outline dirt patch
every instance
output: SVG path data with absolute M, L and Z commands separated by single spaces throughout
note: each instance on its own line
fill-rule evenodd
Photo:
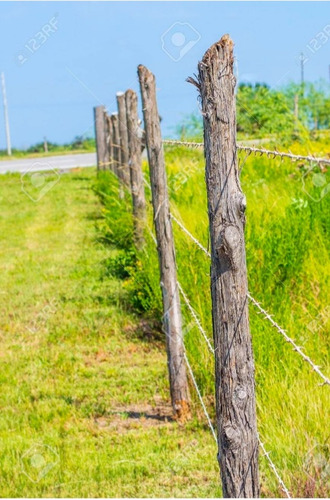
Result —
M 160 401 L 154 406 L 147 404 L 140 404 L 123 407 L 116 407 L 105 415 L 93 419 L 98 428 L 106 430 L 111 430 L 115 429 L 119 432 L 127 431 L 132 429 L 165 426 L 171 425 L 174 421 L 172 407 L 166 402 Z

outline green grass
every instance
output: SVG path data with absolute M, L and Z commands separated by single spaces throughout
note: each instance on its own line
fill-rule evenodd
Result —
M 329 322 L 329 238 L 330 194 L 318 187 L 312 172 L 308 173 L 308 165 L 264 158 L 245 157 L 240 153 L 242 169 L 241 179 L 242 187 L 247 197 L 246 243 L 249 286 L 250 291 L 286 330 L 329 377 L 329 344 L 327 337 Z M 282 336 L 260 317 L 251 304 L 250 319 L 255 359 L 258 423 L 260 435 L 285 482 L 294 496 L 329 496 L 328 467 L 330 441 L 328 428 L 329 386 L 320 386 L 322 381 L 285 341 Z M 147 232 L 144 252 L 129 258 L 127 252 L 132 250 L 129 236 L 132 231 L 131 210 L 129 197 L 119 202 L 117 182 L 110 173 L 99 176 L 98 186 L 104 206 L 103 230 L 106 241 L 117 242 L 122 249 L 118 258 L 107 263 L 111 273 L 119 266 L 127 273 L 126 286 L 130 303 L 147 317 L 161 318 L 158 265 L 154 244 Z M 167 148 L 166 161 L 172 212 L 208 248 L 208 220 L 203 158 L 200 152 L 183 148 Z M 210 337 L 212 336 L 208 259 L 173 222 L 174 228 L 179 279 Z M 213 394 L 213 359 L 197 329 L 192 327 L 188 310 L 183 306 L 186 348 L 198 382 L 213 415 L 214 411 Z M 260 459 L 263 496 L 277 496 L 281 494 L 277 481 L 264 458 Z M 296 143 L 292 147 L 295 153 L 314 151 L 320 155 L 329 154 L 329 139 L 321 143 L 311 143 L 303 147 Z M 330 182 L 329 173 L 323 172 L 322 181 Z M 149 227 L 152 227 L 152 215 L 149 207 Z
M 20 150 L 13 150 L 10 157 L 5 151 L 1 152 L 0 157 L 0 161 L 8 161 L 20 159 L 39 158 L 49 157 L 63 155 L 69 155 L 78 154 L 91 153 L 95 152 L 95 146 L 89 146 L 91 147 L 69 149 L 64 147 L 59 147 L 56 149 L 47 152 L 31 152 Z
M 143 320 L 129 305 L 127 283 L 114 272 L 109 273 L 109 263 L 119 258 L 120 250 L 102 237 L 103 220 L 100 204 L 92 189 L 96 178 L 94 168 L 61 175 L 60 180 L 35 203 L 22 191 L 20 177 L 15 174 L 0 176 L 1 227 L 0 264 L 1 281 L 0 336 L 0 369 L 1 391 L 0 434 L 0 489 L 2 497 L 89 497 L 220 496 L 218 467 L 216 461 L 216 448 L 197 404 L 195 410 L 197 416 L 185 427 L 169 419 L 170 414 L 165 350 L 156 322 Z M 36 200 L 36 184 L 30 192 L 26 183 L 25 188 Z

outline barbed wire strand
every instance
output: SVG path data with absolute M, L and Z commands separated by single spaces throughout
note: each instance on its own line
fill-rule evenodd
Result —
M 293 350 L 297 352 L 307 363 L 309 363 L 313 370 L 324 380 L 324 384 L 330 385 L 330 380 L 323 374 L 318 366 L 314 364 L 310 357 L 305 354 L 302 350 L 302 348 L 297 345 L 287 334 L 284 329 L 280 327 L 276 321 L 274 321 L 270 314 L 261 306 L 259 302 L 254 299 L 248 291 L 248 297 L 256 308 L 257 308 L 272 325 L 285 339 L 289 343 L 293 346 Z
M 270 456 L 269 452 L 267 452 L 264 445 L 261 440 L 259 436 L 258 437 L 259 444 L 269 464 L 269 465 L 277 479 L 279 483 L 281 488 L 285 493 L 287 497 L 287 498 L 291 498 L 291 496 L 287 488 L 279 474 L 277 470 L 275 465 L 270 457 Z
M 180 292 L 184 300 L 184 301 L 188 308 L 197 326 L 205 340 L 210 351 L 210 352 L 214 354 L 214 350 L 206 333 L 202 326 L 200 321 L 188 298 L 186 295 L 179 282 L 177 280 L 177 284 Z
M 205 405 L 192 369 L 185 351 L 184 352 L 184 357 L 191 378 L 199 399 L 211 431 L 214 439 L 217 445 L 217 438 L 215 430 Z M 271 468 L 287 498 L 291 498 L 290 494 L 279 474 L 273 461 L 271 460 L 269 452 L 267 452 L 263 443 L 258 434 L 258 442 Z M 190 311 L 196 323 L 207 343 L 209 350 L 214 353 L 214 350 L 195 312 L 190 303 L 179 282 L 177 282 L 180 291 L 186 304 Z M 178 219 L 171 214 L 171 217 L 192 240 L 206 255 L 211 256 L 205 247 L 195 238 L 193 236 Z M 151 229 L 148 226 L 148 230 L 155 245 L 157 246 L 157 241 Z M 147 186 L 151 189 L 151 186 L 144 177 L 143 179 Z
M 291 344 L 296 352 L 308 363 L 309 363 L 313 370 L 323 379 L 324 383 L 323 385 L 330 385 L 330 380 L 323 374 L 318 366 L 312 361 L 310 357 L 306 355 L 298 345 L 288 336 L 284 329 L 279 326 L 273 319 L 269 313 L 264 309 L 262 307 L 259 302 L 255 300 L 249 292 L 247 294 L 253 305 L 259 309 L 259 310 L 272 325 L 283 336 L 284 336 L 285 340 Z M 177 222 L 180 227 L 192 240 L 200 249 L 210 257 L 210 253 L 206 249 L 185 227 L 185 226 L 172 216 L 172 218 Z
M 189 362 L 185 350 L 184 353 L 184 358 L 194 386 L 198 396 L 205 415 L 209 426 L 215 441 L 217 444 L 217 438 L 215 430 L 212 423 L 208 412 L 205 405 L 200 391 L 196 380 L 194 376 L 193 371 Z
M 182 231 L 186 233 L 195 244 L 209 257 L 211 257 L 211 255 L 209 251 L 195 238 L 181 222 L 172 214 L 171 213 L 171 217 L 177 224 L 182 230 Z
M 302 161 L 313 162 L 319 164 L 330 165 L 330 158 L 324 158 L 318 157 L 311 155 L 297 155 L 290 152 L 283 152 L 276 150 L 270 150 L 263 148 L 259 148 L 241 145 L 237 143 L 237 149 L 241 151 L 245 151 L 251 154 L 260 154 L 260 156 L 265 155 L 270 158 L 280 157 L 281 159 L 285 158 L 289 158 L 293 161 Z M 194 149 L 203 148 L 205 143 L 201 142 L 196 142 L 173 140 L 163 140 L 163 144 L 168 145 L 180 145 L 193 148 Z
M 198 385 L 193 373 L 191 366 L 189 362 L 185 350 L 184 355 L 186 364 L 196 391 L 203 409 L 205 415 L 214 438 L 217 444 L 217 439 L 215 431 L 201 395 Z M 258 434 L 258 441 L 261 448 L 271 468 L 279 483 L 281 488 L 286 494 L 287 498 L 291 498 L 290 494 L 288 490 L 280 476 L 273 461 L 271 460 L 269 452 L 267 452 L 263 443 Z M 198 318 L 190 304 L 188 299 L 185 294 L 179 282 L 177 282 L 180 291 L 185 301 L 204 337 L 210 350 L 210 351 L 214 353 L 214 350 L 210 344 L 208 339 L 200 323 Z M 150 228 L 148 226 L 148 230 L 156 246 L 157 246 L 157 241 Z

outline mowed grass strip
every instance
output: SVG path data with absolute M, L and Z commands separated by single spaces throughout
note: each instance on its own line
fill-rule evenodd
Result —
M 1 382 L 0 417 L 0 490 L 3 497 L 82 497 L 220 496 L 215 443 L 202 418 L 196 419 L 184 427 L 171 420 L 164 343 L 128 307 L 123 282 L 107 273 L 106 261 L 116 255 L 117 249 L 103 243 L 98 229 L 101 208 L 93 191 L 95 169 L 87 169 L 61 175 L 59 181 L 35 203 L 22 189 L 20 175 L 0 176 L 1 230 L 0 261 L 1 284 L 0 327 L 0 378 Z M 32 187 L 33 197 L 42 185 L 41 181 Z

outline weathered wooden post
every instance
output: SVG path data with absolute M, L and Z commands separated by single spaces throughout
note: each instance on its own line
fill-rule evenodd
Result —
M 152 200 L 156 233 L 161 282 L 164 317 L 164 328 L 166 336 L 166 340 L 171 397 L 174 412 L 178 419 L 186 420 L 190 415 L 189 391 L 185 364 L 179 291 L 177 285 L 176 262 L 172 228 L 169 205 L 164 156 L 158 111 L 157 107 L 155 77 L 146 67 L 139 65 L 138 70 L 142 98 L 147 150 L 150 170 L 150 180 L 152 192 Z
M 94 107 L 94 114 L 95 136 L 97 156 L 97 170 L 104 170 L 104 165 L 106 161 L 106 149 L 105 126 L 105 108 L 102 104 L 101 106 Z
M 247 291 L 247 276 L 244 234 L 246 201 L 240 186 L 236 150 L 236 136 L 235 79 L 233 73 L 233 43 L 229 36 L 225 35 L 207 51 L 198 66 L 199 81 L 195 83 L 200 91 L 204 124 L 204 141 L 206 165 L 206 177 L 211 246 L 211 284 L 213 327 L 215 354 L 217 422 L 218 438 L 218 453 L 224 497 L 259 497 L 258 459 L 258 442 L 256 418 L 254 365 L 249 325 Z
M 118 117 L 117 113 L 112 113 L 110 117 L 111 123 L 111 128 L 112 134 L 111 132 L 112 140 L 112 154 L 113 170 L 115 174 L 119 177 L 119 175 L 118 168 L 120 155 L 119 140 L 118 118 Z
M 119 167 L 122 171 L 121 177 L 124 183 L 128 188 L 130 185 L 130 176 L 128 164 L 128 136 L 126 118 L 126 113 L 125 94 L 122 92 L 118 92 L 116 95 L 117 99 L 118 111 L 118 122 L 119 126 L 120 146 L 120 161 L 121 165 Z
M 141 142 L 142 134 L 139 126 L 138 109 L 138 100 L 137 95 L 134 91 L 129 89 L 125 92 L 127 121 L 128 143 L 129 157 L 130 181 L 132 195 L 133 213 L 134 225 L 135 241 L 138 248 L 142 248 L 144 241 L 144 232 L 146 212 L 146 207 L 143 175 L 142 166 L 142 151 Z
M 112 125 L 110 116 L 106 113 L 106 140 L 108 156 L 108 163 L 107 168 L 113 171 L 113 163 L 112 138 Z

